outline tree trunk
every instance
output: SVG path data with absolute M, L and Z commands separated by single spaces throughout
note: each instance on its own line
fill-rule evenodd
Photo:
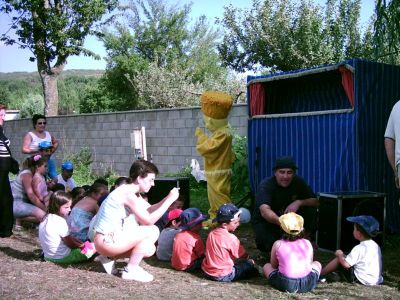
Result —
M 50 72 L 43 70 L 39 72 L 43 88 L 44 101 L 45 103 L 44 114 L 47 116 L 58 116 L 58 103 L 59 103 L 57 82 L 59 74 L 63 71 L 64 65 L 59 65 L 61 66 L 51 68 Z

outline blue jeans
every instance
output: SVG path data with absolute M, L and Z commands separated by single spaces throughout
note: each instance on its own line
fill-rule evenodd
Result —
M 210 279 L 215 281 L 224 282 L 231 282 L 238 279 L 244 278 L 253 273 L 255 274 L 256 270 L 251 262 L 247 260 L 240 260 L 236 262 L 235 263 L 232 272 L 227 275 L 219 277 L 211 276 L 207 274 L 205 275 Z
M 268 281 L 270 285 L 279 290 L 284 292 L 295 293 L 303 293 L 311 291 L 316 287 L 319 277 L 319 273 L 313 269 L 307 276 L 300 278 L 289 278 L 280 273 L 278 270 L 273 271 L 269 276 Z

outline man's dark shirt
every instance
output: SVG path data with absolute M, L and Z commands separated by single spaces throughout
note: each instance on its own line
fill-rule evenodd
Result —
M 296 200 L 302 200 L 316 197 L 312 190 L 304 180 L 304 179 L 296 175 L 295 174 L 292 181 L 288 187 L 282 187 L 278 185 L 275 176 L 270 177 L 265 179 L 260 183 L 256 196 L 256 200 L 255 207 L 253 215 L 253 223 L 265 222 L 266 220 L 262 217 L 259 209 L 262 204 L 266 204 L 270 206 L 273 211 L 279 216 L 283 214 L 287 206 Z

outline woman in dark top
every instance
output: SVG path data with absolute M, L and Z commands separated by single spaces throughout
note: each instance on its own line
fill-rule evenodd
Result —
M 4 135 L 3 126 L 5 120 L 6 110 L 6 106 L 0 103 L 0 238 L 8 237 L 12 235 L 12 231 L 14 219 L 13 214 L 13 198 L 12 194 L 8 175 L 11 162 L 10 154 L 6 147 L 4 143 L 6 143 L 9 147 L 10 142 L 6 136 Z

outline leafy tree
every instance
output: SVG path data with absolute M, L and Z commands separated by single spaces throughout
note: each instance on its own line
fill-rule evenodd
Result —
M 374 39 L 375 43 L 375 54 L 378 60 L 390 63 L 400 63 L 400 0 L 377 0 L 376 5 L 376 10 L 377 16 L 375 24 L 375 34 Z
M 35 114 L 40 114 L 42 113 L 44 109 L 44 105 L 43 96 L 40 94 L 28 94 L 24 102 L 19 106 L 20 108 L 20 117 L 23 118 L 28 118 L 34 115 Z
M 224 15 L 219 23 L 225 31 L 223 41 L 218 47 L 219 52 L 226 66 L 230 67 L 239 72 L 261 68 L 265 68 L 273 72 L 278 70 L 283 71 L 313 66 L 333 62 L 355 56 L 367 56 L 365 49 L 370 49 L 363 42 L 370 41 L 362 36 L 358 20 L 360 16 L 360 0 L 328 0 L 324 17 L 321 8 L 315 5 L 309 0 L 296 1 L 292 0 L 270 0 L 260 1 L 254 0 L 251 9 L 243 10 L 230 6 L 225 8 Z
M 157 0 L 137 1 L 132 1 L 125 8 L 124 13 L 126 17 L 119 22 L 113 31 L 107 31 L 104 35 L 104 41 L 108 56 L 108 64 L 105 79 L 102 83 L 103 92 L 100 98 L 93 95 L 88 95 L 87 99 L 105 101 L 104 94 L 113 99 L 112 109 L 116 110 L 182 106 L 198 104 L 198 98 L 196 93 L 201 93 L 205 82 L 212 80 L 225 82 L 227 77 L 226 69 L 222 67 L 216 48 L 219 35 L 217 31 L 211 29 L 205 17 L 199 18 L 192 27 L 189 26 L 191 5 L 177 6 L 168 6 L 167 1 Z M 119 102 L 116 107 L 114 99 Z M 95 101 L 91 104 L 100 102 Z
M 58 96 L 57 81 L 58 77 L 63 70 L 69 56 L 82 54 L 99 58 L 95 53 L 82 47 L 85 37 L 90 34 L 97 34 L 93 28 L 95 23 L 99 21 L 106 12 L 115 8 L 118 2 L 117 0 L 66 0 L 62 1 L 52 0 L 4 0 L 0 6 L 0 12 L 12 15 L 12 21 L 10 29 L 1 35 L 1 40 L 8 45 L 17 44 L 24 49 L 29 49 L 32 53 L 31 61 L 36 61 L 43 88 L 45 106 L 44 111 L 46 115 L 58 115 Z M 9 32 L 15 32 L 18 37 L 16 40 Z

